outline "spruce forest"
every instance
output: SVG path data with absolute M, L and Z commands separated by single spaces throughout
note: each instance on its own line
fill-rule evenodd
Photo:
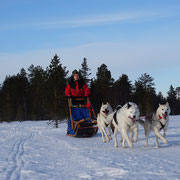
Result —
M 31 65 L 26 71 L 23 67 L 18 74 L 11 76 L 6 76 L 5 80 L 0 86 L 0 122 L 6 121 L 9 122 L 14 121 L 37 120 L 65 120 L 68 116 L 68 108 L 67 99 L 64 93 L 66 85 L 71 74 L 61 63 L 59 57 L 56 53 L 48 66 L 45 70 L 40 66 Z M 142 74 L 133 85 L 127 74 L 120 74 L 118 80 L 114 80 L 108 67 L 104 64 L 97 68 L 96 77 L 91 79 L 88 77 L 91 75 L 86 58 L 84 58 L 80 67 L 79 72 L 90 88 L 91 92 L 90 100 L 97 114 L 100 109 L 102 102 L 109 102 L 114 109 L 118 104 L 122 105 L 129 101 L 137 103 L 140 109 L 142 116 L 156 110 L 159 104 L 168 101 L 171 108 L 171 114 L 175 115 L 180 114 L 180 87 L 173 87 L 171 84 L 167 93 L 167 97 L 163 97 L 161 92 L 156 93 L 155 85 L 153 77 L 146 73 Z

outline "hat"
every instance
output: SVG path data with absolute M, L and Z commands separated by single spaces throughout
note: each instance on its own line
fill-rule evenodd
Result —
M 72 75 L 79 74 L 79 72 L 75 69 L 72 73 Z

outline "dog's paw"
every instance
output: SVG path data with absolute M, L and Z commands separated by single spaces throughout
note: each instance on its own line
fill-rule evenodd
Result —
M 168 141 L 166 140 L 163 142 L 166 144 L 168 144 Z
M 132 141 L 133 143 L 137 142 L 137 139 L 133 139 Z
M 129 147 L 132 148 L 133 148 L 133 144 L 129 144 Z
M 112 138 L 113 137 L 109 136 L 109 140 L 112 140 Z
M 117 149 L 118 145 L 119 144 L 114 144 L 114 148 L 115 146 Z
M 148 142 L 145 142 L 144 147 L 148 147 Z

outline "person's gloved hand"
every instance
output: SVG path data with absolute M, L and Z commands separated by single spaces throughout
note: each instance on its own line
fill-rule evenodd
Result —
M 67 96 L 68 99 L 72 99 L 74 97 L 72 96 Z
M 85 97 L 84 95 L 84 99 L 86 102 L 88 97 L 86 95 Z
M 71 95 L 70 97 L 73 101 L 75 98 L 75 97 Z

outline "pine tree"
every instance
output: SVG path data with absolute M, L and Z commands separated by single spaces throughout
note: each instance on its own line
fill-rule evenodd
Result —
M 18 103 L 16 109 L 17 107 L 17 113 L 16 118 L 20 120 L 20 121 L 23 120 L 27 120 L 28 118 L 28 96 L 29 84 L 27 76 L 27 74 L 24 68 L 23 68 L 19 71 L 21 72 L 17 74 L 18 90 L 17 89 L 18 95 Z
M 86 83 L 89 85 L 90 81 L 90 79 L 88 77 L 92 74 L 88 72 L 90 71 L 90 70 L 87 63 L 87 59 L 85 58 L 84 57 L 82 64 L 81 65 L 81 69 L 79 70 L 80 74 Z
M 141 84 L 144 89 L 146 92 L 155 91 L 155 86 L 154 88 L 155 84 L 153 81 L 155 80 L 151 77 L 151 76 L 145 73 L 144 74 L 143 73 L 139 79 L 138 79 L 137 83 Z
M 172 85 L 171 85 L 168 92 L 167 91 L 168 97 L 166 98 L 170 99 L 175 100 L 177 95 L 176 92 L 176 91 Z
M 163 105 L 166 101 L 166 100 L 163 95 L 161 91 L 157 94 L 157 104 L 162 103 Z
M 102 64 L 98 69 L 97 73 L 96 74 L 96 79 L 92 79 L 91 81 L 92 99 L 93 104 L 96 110 L 97 111 L 98 111 L 103 101 L 104 102 L 110 102 L 112 98 L 112 87 L 114 79 L 111 76 L 111 72 L 108 70 L 106 65 L 104 64 Z
M 177 96 L 176 91 L 172 85 L 171 85 L 168 92 L 166 93 L 168 94 L 167 99 L 170 105 L 172 114 L 176 114 L 176 108 L 177 102 L 176 98 Z
M 65 117 L 67 113 L 67 107 L 66 98 L 64 94 L 65 89 L 67 80 L 66 77 L 68 73 L 68 71 L 66 71 L 66 67 L 62 67 L 62 65 L 60 62 L 60 58 L 59 58 L 56 53 L 51 62 L 48 68 L 47 66 L 47 76 L 48 98 L 50 104 L 49 105 L 49 113 L 51 118 L 54 119 L 61 118 L 65 118 Z M 57 126 L 57 120 L 56 122 L 56 128 Z
M 36 120 L 41 120 L 46 119 L 48 118 L 47 113 L 47 103 L 48 105 L 47 96 L 47 87 L 46 89 L 47 74 L 45 70 L 40 66 L 36 66 L 32 65 L 28 68 L 29 73 L 28 75 L 30 84 L 29 93 L 29 102 L 31 119 Z
M 177 87 L 176 90 L 177 99 L 176 102 L 177 100 L 176 109 L 176 114 L 180 114 L 180 87 Z
M 4 81 L 2 86 L 3 96 L 2 100 L 3 108 L 3 121 L 7 121 L 9 122 L 14 120 L 13 116 L 14 114 L 15 107 L 14 102 L 14 97 L 11 96 L 13 96 L 12 85 L 14 77 L 8 76 L 7 75 Z
M 176 90 L 177 99 L 180 100 L 180 87 L 177 87 Z
M 116 106 L 120 104 L 122 105 L 129 101 L 130 101 L 132 93 L 132 88 L 131 81 L 129 81 L 128 76 L 126 74 L 122 74 L 122 75 L 118 80 L 114 82 L 113 87 L 113 95 L 114 101 L 113 99 L 114 103 L 112 103 L 116 105 Z
M 142 114 L 144 115 L 149 113 L 153 111 L 155 108 L 156 94 L 155 89 L 154 85 L 155 87 L 154 79 L 149 75 L 145 73 L 143 74 L 142 74 L 140 78 L 139 77 L 137 81 L 135 81 L 134 94 L 133 96 L 135 101 L 139 106 Z
M 135 81 L 134 87 L 133 92 L 134 90 L 133 95 L 133 101 L 138 104 L 139 107 L 142 115 L 146 114 L 145 109 L 145 104 L 144 99 L 145 95 L 145 91 L 142 84 L 137 81 Z
M 28 80 L 26 76 L 26 73 L 24 69 L 21 69 L 20 73 L 19 73 L 16 75 L 6 77 L 2 87 L 3 93 L 3 119 L 6 121 L 26 120 L 28 118 L 27 115 L 27 98 L 26 100 L 27 94 L 28 84 Z M 21 111 L 18 110 L 22 109 L 21 110 Z

